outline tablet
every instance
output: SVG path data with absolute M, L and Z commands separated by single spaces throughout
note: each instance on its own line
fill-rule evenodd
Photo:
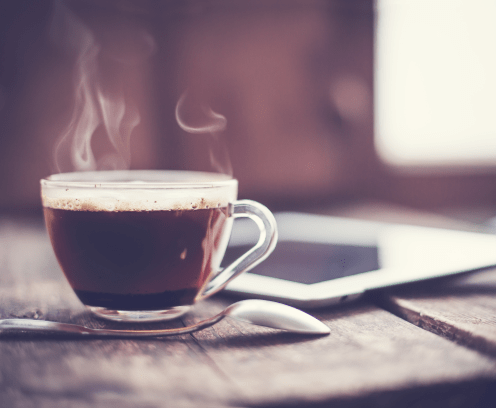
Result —
M 232 294 L 273 300 L 299 307 L 320 307 L 352 300 L 362 295 L 365 291 L 478 270 L 496 265 L 496 235 L 393 224 L 299 213 L 277 213 L 276 217 L 279 233 L 279 239 L 275 250 L 266 260 L 250 271 L 241 275 L 230 283 L 225 290 Z M 251 222 L 244 220 L 236 222 L 224 263 L 228 264 L 252 246 L 258 237 L 257 227 Z

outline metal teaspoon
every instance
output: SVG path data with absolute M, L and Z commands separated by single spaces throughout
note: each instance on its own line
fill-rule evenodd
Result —
M 217 315 L 193 325 L 181 328 L 150 330 L 93 329 L 80 325 L 30 319 L 6 319 L 0 320 L 0 333 L 39 332 L 55 334 L 72 335 L 90 337 L 98 337 L 102 336 L 113 337 L 158 337 L 192 333 L 210 327 L 228 316 L 235 319 L 256 325 L 279 329 L 295 333 L 321 335 L 330 333 L 330 329 L 323 323 L 301 310 L 276 302 L 254 299 L 235 302 Z

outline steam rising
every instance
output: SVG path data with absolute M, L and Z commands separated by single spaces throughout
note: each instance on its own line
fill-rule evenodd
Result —
M 212 142 L 209 147 L 210 163 L 215 171 L 233 176 L 232 168 L 227 148 L 225 144 L 220 138 L 220 133 L 226 129 L 227 123 L 226 117 L 218 113 L 214 112 L 211 108 L 203 106 L 202 109 L 207 118 L 207 122 L 200 126 L 196 126 L 188 125 L 182 115 L 185 108 L 185 101 L 187 97 L 187 90 L 181 96 L 176 105 L 175 114 L 176 120 L 181 129 L 191 134 L 201 134 L 210 135 Z
M 69 124 L 63 133 L 55 148 L 55 162 L 58 172 L 71 170 L 82 171 L 113 169 L 128 169 L 130 165 L 130 138 L 132 130 L 141 120 L 135 105 L 125 104 L 124 95 L 120 94 L 110 96 L 109 92 L 105 91 L 98 71 L 98 57 L 100 53 L 100 48 L 89 28 L 64 5 L 60 2 L 56 2 L 51 31 L 52 41 L 68 51 L 77 52 L 75 88 L 75 104 Z M 92 149 L 92 138 L 97 130 L 102 124 L 115 151 L 102 157 L 97 160 Z
M 222 115 L 215 112 L 210 108 L 204 108 L 204 113 L 211 119 L 210 123 L 205 124 L 204 126 L 196 127 L 188 126 L 185 122 L 181 117 L 180 113 L 183 109 L 184 102 L 188 93 L 186 91 L 180 98 L 176 106 L 175 114 L 177 122 L 181 128 L 185 131 L 189 133 L 198 134 L 205 134 L 219 132 L 225 130 L 227 123 L 227 119 Z
M 140 121 L 140 117 L 136 108 L 129 109 L 129 102 L 126 109 L 123 96 L 114 101 L 107 97 L 102 93 L 98 91 L 98 98 L 100 104 L 103 121 L 109 139 L 116 151 L 116 153 L 105 156 L 101 161 L 101 167 L 105 168 L 122 169 L 128 169 L 130 164 L 131 157 L 130 146 L 130 141 L 131 133 L 134 128 Z

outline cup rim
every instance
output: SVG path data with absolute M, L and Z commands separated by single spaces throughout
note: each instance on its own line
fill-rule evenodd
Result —
M 237 185 L 237 180 L 228 175 L 220 173 L 206 172 L 183 170 L 109 170 L 105 171 L 71 172 L 54 174 L 40 180 L 42 187 L 52 187 L 56 188 L 69 187 L 75 188 L 132 189 L 165 189 L 170 188 L 174 189 L 191 188 L 217 188 Z

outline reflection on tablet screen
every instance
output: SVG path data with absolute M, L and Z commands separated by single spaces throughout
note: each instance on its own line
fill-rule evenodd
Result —
M 273 253 L 264 261 L 249 273 L 282 279 L 305 284 L 312 284 L 379 269 L 378 254 L 378 247 L 371 247 L 301 242 L 283 241 L 278 243 Z M 248 250 L 250 246 L 244 246 L 229 247 L 222 266 L 227 265 Z

